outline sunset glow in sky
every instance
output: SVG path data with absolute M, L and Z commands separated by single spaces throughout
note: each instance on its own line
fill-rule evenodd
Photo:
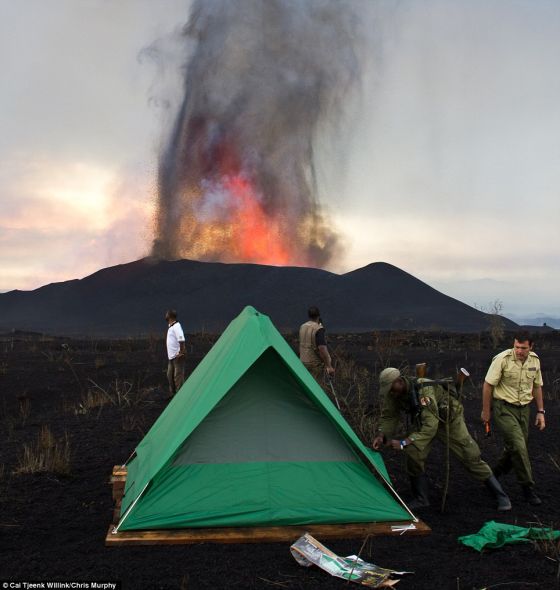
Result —
M 355 0 L 355 9 L 370 33 L 360 90 L 349 100 L 343 121 L 318 137 L 317 166 L 321 198 L 341 234 L 345 249 L 329 270 L 344 272 L 375 261 L 388 261 L 466 303 L 485 306 L 499 297 L 508 313 L 560 315 L 560 4 L 554 0 L 491 0 L 475 3 L 464 0 L 412 0 L 406 2 Z M 4 81 L 0 107 L 0 290 L 32 289 L 50 282 L 83 277 L 101 268 L 146 256 L 151 247 L 157 156 L 178 99 L 180 61 L 164 40 L 187 20 L 189 0 L 120 0 L 24 0 L 0 5 L 0 34 L 4 44 L 0 61 Z M 169 51 L 161 68 L 141 51 L 157 40 Z

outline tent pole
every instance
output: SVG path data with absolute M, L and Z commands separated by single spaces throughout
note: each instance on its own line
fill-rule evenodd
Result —
M 127 465 L 136 454 L 136 449 L 134 449 L 134 450 L 124 463 L 123 463 L 121 467 L 123 467 L 127 466 Z
M 121 518 L 118 523 L 112 530 L 112 534 L 116 534 L 121 525 L 122 525 L 124 521 L 127 517 L 132 509 L 138 501 L 148 486 L 151 480 L 146 483 L 146 484 L 142 490 L 126 511 L 124 515 Z
M 371 466 L 374 470 L 374 474 L 378 475 L 394 495 L 398 499 L 402 505 L 411 516 L 414 522 L 418 522 L 419 520 L 410 510 L 406 504 L 390 483 L 385 477 L 377 468 L 373 462 L 366 456 L 362 454 L 363 457 L 366 461 L 367 465 Z

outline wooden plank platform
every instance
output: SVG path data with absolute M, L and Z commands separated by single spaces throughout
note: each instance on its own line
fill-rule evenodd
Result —
M 431 532 L 430 527 L 420 520 L 416 522 L 408 521 L 370 523 L 320 524 L 262 527 L 189 528 L 185 529 L 123 531 L 112 533 L 120 515 L 120 506 L 126 481 L 126 467 L 115 466 L 110 480 L 113 486 L 113 498 L 115 502 L 114 518 L 105 538 L 105 546 L 132 545 L 143 545 L 211 543 L 238 543 L 293 542 L 306 532 L 322 541 L 343 538 L 358 538 L 363 539 L 367 536 L 427 535 Z M 415 525 L 405 532 L 401 529 L 409 525 Z

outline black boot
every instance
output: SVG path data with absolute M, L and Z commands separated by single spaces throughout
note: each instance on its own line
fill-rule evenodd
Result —
M 486 486 L 494 495 L 498 503 L 497 508 L 498 511 L 503 512 L 511 510 L 512 506 L 509 498 L 503 489 L 501 485 L 494 474 L 484 481 Z
M 533 486 L 529 484 L 530 485 L 524 485 L 522 486 L 525 499 L 528 503 L 534 506 L 542 505 L 542 501 L 537 495 L 533 489 Z
M 431 506 L 430 505 L 428 491 L 428 481 L 425 473 L 418 476 L 410 476 L 410 481 L 412 492 L 414 497 L 407 505 L 412 511 Z

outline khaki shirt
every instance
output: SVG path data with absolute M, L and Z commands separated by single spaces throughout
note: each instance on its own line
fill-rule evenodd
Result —
M 301 325 L 299 332 L 300 360 L 307 366 L 310 367 L 323 368 L 323 362 L 316 344 L 316 335 L 318 331 L 323 326 L 317 322 L 309 321 Z
M 524 363 L 516 359 L 514 349 L 509 349 L 495 356 L 485 377 L 485 381 L 494 387 L 493 397 L 513 404 L 523 406 L 533 401 L 533 389 L 543 384 L 539 357 L 532 350 Z

